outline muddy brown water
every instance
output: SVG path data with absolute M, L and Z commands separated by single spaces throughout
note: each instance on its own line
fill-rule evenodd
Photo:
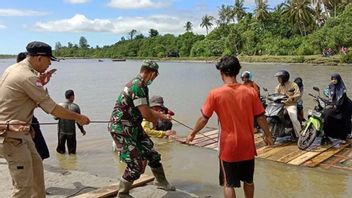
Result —
M 113 62 L 107 59 L 102 62 L 84 59 L 85 60 L 65 60 L 50 66 L 58 69 L 47 86 L 50 94 L 55 101 L 60 102 L 64 101 L 64 91 L 72 88 L 76 94 L 76 103 L 80 105 L 82 113 L 88 115 L 91 120 L 108 120 L 116 97 L 125 83 L 135 76 L 139 72 L 140 61 Z M 255 193 L 257 197 L 352 197 L 352 173 L 348 171 L 326 170 L 319 168 L 315 169 L 286 165 L 265 160 L 257 159 L 256 164 L 255 180 L 256 188 Z M 176 119 L 192 127 L 200 114 L 200 109 L 209 90 L 222 84 L 220 76 L 213 63 L 190 63 L 160 62 L 160 74 L 150 87 L 150 95 L 162 95 L 165 101 L 165 105 L 174 111 Z M 173 142 L 167 144 L 165 140 L 154 139 L 157 149 L 162 155 L 162 160 L 169 180 L 183 191 L 191 193 L 200 197 L 222 197 L 222 188 L 218 186 L 218 160 L 216 151 L 193 147 Z M 57 130 L 55 125 L 42 126 L 42 130 L 50 148 L 51 157 L 43 163 L 68 169 L 86 171 L 97 175 L 118 178 L 124 170 L 124 164 L 119 162 L 117 154 L 112 151 L 111 138 L 107 131 L 107 124 L 92 124 L 86 127 L 87 135 L 82 137 L 78 131 L 78 147 L 76 156 L 60 155 L 56 154 Z M 281 68 L 289 71 L 292 79 L 298 76 L 302 77 L 305 86 L 304 103 L 305 110 L 313 107 L 314 103 L 307 93 L 315 93 L 311 87 L 316 86 L 322 89 L 326 87 L 330 81 L 330 73 L 340 73 L 348 89 L 348 93 L 351 97 L 352 89 L 352 66 L 321 66 L 302 64 L 251 64 L 244 63 L 241 71 L 248 70 L 253 71 L 254 79 L 260 86 L 273 90 L 277 83 L 274 73 Z M 35 114 L 41 122 L 54 122 L 51 116 L 44 113 L 40 110 L 36 110 Z M 187 135 L 188 129 L 175 122 L 174 126 L 179 136 Z M 0 72 L 15 61 L 14 59 L 1 59 L 0 64 Z M 216 127 L 217 123 L 215 114 L 207 126 Z M 241 189 L 238 193 L 238 197 L 244 197 Z M 148 168 L 146 174 L 151 174 Z

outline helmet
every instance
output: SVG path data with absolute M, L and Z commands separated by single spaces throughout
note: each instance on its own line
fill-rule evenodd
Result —
M 289 80 L 290 76 L 289 72 L 285 70 L 280 70 L 273 76 L 277 77 L 281 77 L 285 83 L 286 82 Z
M 144 66 L 156 71 L 157 72 L 158 72 L 159 66 L 155 61 L 149 60 L 144 60 L 142 64 L 142 68 Z
M 252 80 L 253 75 L 252 74 L 250 71 L 244 71 L 243 73 L 242 71 L 241 78 L 246 78 L 250 80 Z
M 296 77 L 294 81 L 298 86 L 300 88 L 304 87 L 303 86 L 303 81 L 301 77 L 297 77 L 297 79 Z

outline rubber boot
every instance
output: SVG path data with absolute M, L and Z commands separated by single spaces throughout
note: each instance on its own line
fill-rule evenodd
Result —
M 325 145 L 332 144 L 331 140 L 326 136 L 323 136 L 321 140 L 320 146 L 321 144 L 321 146 Z
M 133 198 L 130 194 L 129 196 L 129 191 L 132 187 L 132 183 L 134 182 L 130 182 L 126 180 L 121 177 L 119 183 L 118 189 L 118 193 L 117 197 L 120 198 Z
M 165 176 L 165 174 L 162 166 L 159 168 L 153 168 L 151 169 L 155 178 L 154 185 L 158 186 L 158 188 L 168 191 L 174 191 L 176 190 L 175 186 L 172 186 L 167 180 Z

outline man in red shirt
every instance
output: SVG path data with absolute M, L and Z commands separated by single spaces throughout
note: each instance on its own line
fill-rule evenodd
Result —
M 210 91 L 204 104 L 201 110 L 202 115 L 199 117 L 193 130 L 188 136 L 186 142 L 192 142 L 195 136 L 207 123 L 214 111 L 217 115 L 220 123 L 219 145 L 220 181 L 220 185 L 224 187 L 224 198 L 232 198 L 236 197 L 234 188 L 242 187 L 240 181 L 244 182 L 243 188 L 246 198 L 252 198 L 254 195 L 254 185 L 253 181 L 254 167 L 254 160 L 256 153 L 254 138 L 254 128 L 253 123 L 255 117 L 260 127 L 264 130 L 264 140 L 267 145 L 273 145 L 273 143 L 264 114 L 264 109 L 254 88 L 237 83 L 236 78 L 241 67 L 237 58 L 233 56 L 224 56 L 216 66 L 225 85 Z

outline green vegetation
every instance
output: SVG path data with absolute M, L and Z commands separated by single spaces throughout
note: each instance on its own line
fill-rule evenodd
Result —
M 14 55 L 0 55 L 0 59 L 11 58 L 17 57 Z
M 206 36 L 194 34 L 192 30 L 194 24 L 188 21 L 184 23 L 185 33 L 176 36 L 171 34 L 160 35 L 158 30 L 150 29 L 148 37 L 133 29 L 129 32 L 126 37 L 122 37 L 118 42 L 110 46 L 98 47 L 90 47 L 86 39 L 81 37 L 78 45 L 69 43 L 64 47 L 59 41 L 55 47 L 55 55 L 62 57 L 123 58 L 142 58 L 151 57 L 155 58 L 176 57 L 183 60 L 187 59 L 204 60 L 215 59 L 220 56 L 225 55 L 235 54 L 245 61 L 275 62 L 279 61 L 286 62 L 331 63 L 352 63 L 352 4 L 350 0 L 289 0 L 279 5 L 273 9 L 269 9 L 265 0 L 256 0 L 256 7 L 252 13 L 247 12 L 243 4 L 244 0 L 235 0 L 234 5 L 220 5 L 217 18 L 206 14 L 202 18 L 200 26 L 207 30 Z M 341 55 L 326 58 L 321 56 L 324 50 L 329 49 L 335 54 Z M 340 54 L 341 47 L 351 48 L 349 53 Z

